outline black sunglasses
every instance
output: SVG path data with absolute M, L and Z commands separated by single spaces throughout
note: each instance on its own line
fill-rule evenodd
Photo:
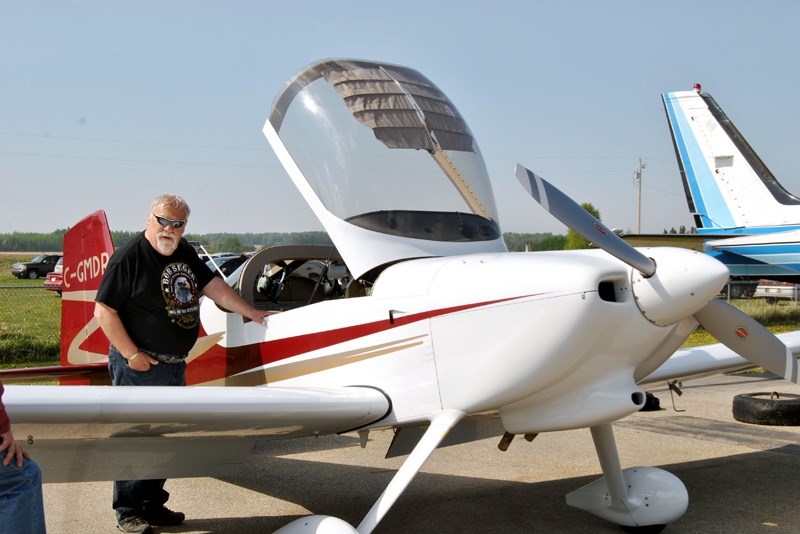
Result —
M 153 213 L 153 215 L 157 222 L 161 226 L 170 226 L 174 228 L 181 228 L 185 223 L 186 225 L 186 220 L 173 220 L 166 218 L 158 216 Z

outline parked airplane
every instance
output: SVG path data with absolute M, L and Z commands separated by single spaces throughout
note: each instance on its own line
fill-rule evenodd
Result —
M 729 277 L 726 267 L 704 253 L 678 248 L 633 248 L 542 178 L 519 165 L 515 173 L 527 192 L 558 218 L 599 246 L 595 250 L 511 253 L 504 246 L 490 182 L 475 139 L 449 98 L 415 69 L 383 63 L 344 59 L 317 62 L 299 71 L 277 96 L 263 131 L 282 164 L 335 243 L 335 247 L 284 247 L 259 251 L 227 279 L 246 300 L 276 312 L 264 329 L 203 299 L 201 336 L 189 357 L 187 380 L 197 387 L 7 386 L 5 399 L 18 435 L 25 435 L 49 482 L 227 475 L 244 460 L 256 439 L 280 439 L 357 431 L 366 445 L 371 430 L 392 429 L 396 434 L 387 456 L 409 455 L 357 529 L 333 517 L 315 516 L 291 522 L 281 532 L 372 532 L 437 447 L 486 437 L 488 419 L 502 424 L 501 444 L 517 435 L 590 427 L 604 477 L 567 495 L 567 503 L 622 526 L 666 525 L 682 516 L 688 504 L 687 490 L 674 475 L 657 468 L 621 468 L 611 423 L 640 409 L 645 401 L 644 383 L 756 363 L 797 384 L 799 338 L 787 339 L 791 349 L 748 316 L 714 297 Z M 107 343 L 91 314 L 96 290 L 112 247 L 106 219 L 101 211 L 83 220 L 66 235 L 64 268 L 62 366 L 44 372 L 59 373 L 73 382 L 96 378 L 105 366 Z M 727 345 L 675 352 L 699 323 Z M 43 373 L 42 369 L 3 372 L 3 380 Z
M 713 98 L 696 84 L 693 90 L 663 93 L 662 97 L 672 136 L 689 207 L 694 219 L 698 235 L 704 239 L 705 251 L 727 265 L 733 277 L 762 278 L 800 282 L 800 199 L 786 190 L 770 171 Z

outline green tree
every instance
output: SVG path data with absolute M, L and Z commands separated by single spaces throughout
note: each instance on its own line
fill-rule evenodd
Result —
M 563 249 L 568 250 L 583 249 L 590 248 L 590 242 L 582 236 L 573 230 L 569 228 L 566 238 Z M 600 212 L 590 203 L 584 203 L 580 206 L 596 218 L 596 219 L 601 220 Z
M 566 239 L 564 235 L 554 235 L 550 233 L 535 233 L 537 234 L 508 232 L 503 234 L 503 238 L 509 251 L 521 252 L 526 250 L 531 251 L 558 250 L 563 249 L 564 241 Z
M 247 247 L 241 243 L 241 242 L 237 237 L 231 236 L 224 241 L 222 245 L 222 249 L 226 252 L 241 253 L 249 249 L 251 247 Z
M 560 250 L 564 249 L 566 239 L 566 235 L 556 234 L 543 239 L 540 241 L 536 242 L 530 250 L 535 251 Z

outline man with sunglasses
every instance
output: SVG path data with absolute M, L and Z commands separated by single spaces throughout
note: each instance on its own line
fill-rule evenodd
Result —
M 113 385 L 148 385 L 185 386 L 185 360 L 199 332 L 199 299 L 202 294 L 221 306 L 265 326 L 268 312 L 257 310 L 243 299 L 203 263 L 192 246 L 182 238 L 190 212 L 188 204 L 180 196 L 165 194 L 154 199 L 148 216 L 146 229 L 114 252 L 107 265 L 96 299 L 94 315 L 111 344 L 108 365 Z M 119 530 L 130 533 L 151 533 L 151 526 L 177 525 L 184 521 L 184 514 L 164 507 L 170 495 L 164 488 L 165 480 L 138 480 L 114 482 L 113 503 Z

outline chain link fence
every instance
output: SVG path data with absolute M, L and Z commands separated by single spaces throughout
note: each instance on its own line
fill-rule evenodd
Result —
M 53 291 L 44 290 L 40 284 L 35 286 L 0 286 L 0 365 L 7 366 L 30 364 L 57 363 L 59 355 L 61 311 L 61 298 Z

